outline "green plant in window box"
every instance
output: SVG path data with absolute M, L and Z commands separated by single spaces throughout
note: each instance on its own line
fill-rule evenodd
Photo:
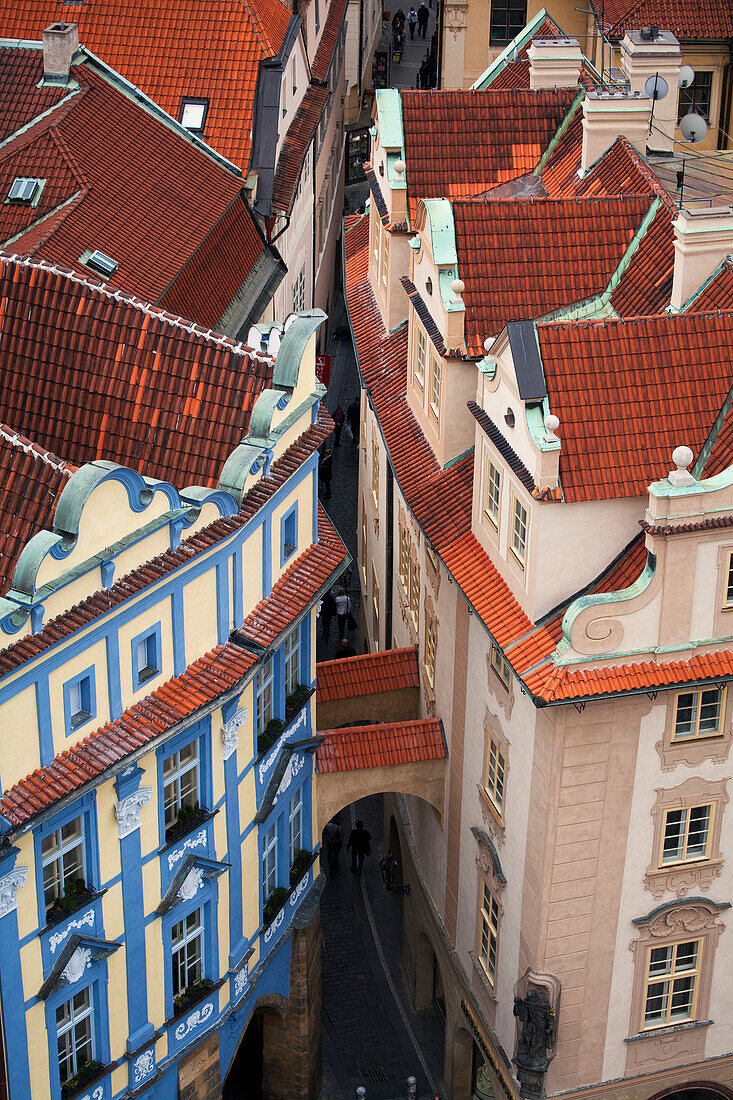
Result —
M 78 878 L 68 882 L 65 887 L 64 896 L 55 900 L 47 912 L 47 923 L 54 923 L 77 909 L 91 893 L 82 878 Z
M 267 924 L 271 923 L 274 918 L 283 906 L 289 895 L 289 890 L 282 887 L 277 887 L 271 893 L 263 909 L 263 922 Z
M 100 1073 L 103 1068 L 102 1063 L 96 1061 L 80 1062 L 77 1074 L 62 1084 L 61 1089 L 61 1094 L 62 1100 L 66 1100 L 71 1097 L 86 1084 Z
M 271 719 L 268 723 L 263 733 L 258 736 L 257 743 L 258 753 L 260 755 L 268 750 L 277 739 L 284 728 L 284 723 L 279 719 Z
M 196 999 L 209 992 L 213 987 L 213 982 L 208 979 L 198 979 L 192 983 L 183 991 L 178 995 L 174 997 L 174 1016 L 185 1010 L 186 1006 Z
M 203 816 L 198 800 L 194 803 L 188 804 L 181 806 L 175 823 L 170 828 L 166 830 L 166 840 L 169 842 L 188 832 L 198 821 Z
M 305 849 L 299 849 L 296 853 L 290 871 L 290 882 L 292 888 L 303 876 L 311 861 L 312 853 Z
M 310 691 L 308 687 L 300 683 L 286 698 L 286 716 L 296 713 L 300 709 L 310 696 Z

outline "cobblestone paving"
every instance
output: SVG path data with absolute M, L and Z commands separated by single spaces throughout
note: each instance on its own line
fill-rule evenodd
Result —
M 409 29 L 405 26 L 405 46 L 402 56 L 402 60 L 398 63 L 392 63 L 391 74 L 391 85 L 398 88 L 409 89 L 415 89 L 417 85 L 419 68 L 429 51 L 432 35 L 436 28 L 435 19 L 437 4 L 437 0 L 431 0 L 428 26 L 425 39 L 420 38 L 416 27 L 414 40 L 410 40 Z M 411 5 L 410 0 L 406 3 L 402 0 L 392 0 L 391 11 L 392 16 L 400 6 L 406 15 Z M 414 5 L 417 11 L 419 5 L 419 0 L 415 0 Z

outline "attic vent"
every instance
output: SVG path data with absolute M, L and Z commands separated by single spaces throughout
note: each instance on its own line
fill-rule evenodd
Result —
M 93 250 L 83 262 L 89 267 L 95 270 L 106 277 L 111 277 L 118 269 L 118 262 L 98 250 Z
M 26 204 L 30 205 L 39 197 L 42 186 L 45 181 L 37 178 L 18 177 L 14 179 L 7 197 L 6 201 L 10 203 Z

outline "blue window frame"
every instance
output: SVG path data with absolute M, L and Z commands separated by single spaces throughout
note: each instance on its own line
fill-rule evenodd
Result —
M 170 1018 L 178 1007 L 174 998 L 180 997 L 190 985 L 201 979 L 216 981 L 218 977 L 217 964 L 218 957 L 217 930 L 217 887 L 212 882 L 201 887 L 190 902 L 177 905 L 163 917 L 162 934 L 164 957 L 166 961 L 164 977 L 166 1018 Z
M 298 534 L 298 506 L 297 502 L 281 517 L 280 562 L 281 566 L 294 554 L 297 548 Z
M 54 1100 L 60 1100 L 62 1086 L 74 1077 L 85 1062 L 96 1061 L 106 1066 L 110 1061 L 106 963 L 102 962 L 85 971 L 89 979 L 65 986 L 51 995 L 46 1002 L 46 1026 L 50 1072 L 51 1095 Z
M 179 827 L 185 824 L 185 819 L 190 819 L 190 828 L 195 827 L 198 815 L 195 811 L 209 812 L 212 799 L 209 748 L 210 719 L 204 719 L 158 748 L 158 797 L 161 844 L 170 842 L 172 833 L 175 838 Z M 188 830 L 181 828 L 181 835 Z
M 133 637 L 131 644 L 133 691 L 138 691 L 145 683 L 160 672 L 162 667 L 161 654 L 161 622 Z
M 69 680 L 63 684 L 64 718 L 66 737 L 94 718 L 96 714 L 95 670 L 93 665 Z
M 87 891 L 95 891 L 99 885 L 98 848 L 94 807 L 94 794 L 91 793 L 71 805 L 62 813 L 45 822 L 34 831 L 35 853 L 35 865 L 42 870 L 36 875 L 39 921 L 42 926 L 55 916 L 54 904 L 65 898 L 78 897 L 79 904 L 83 904 Z

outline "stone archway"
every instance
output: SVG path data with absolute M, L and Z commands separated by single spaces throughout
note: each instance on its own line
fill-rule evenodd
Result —
M 417 940 L 415 971 L 414 1004 L 415 1010 L 419 1012 L 428 1010 L 432 1006 L 434 977 L 434 969 L 436 965 L 436 957 L 430 938 L 423 932 L 419 932 Z
M 272 1054 L 270 1053 L 273 1043 L 276 1048 L 282 1045 L 288 1006 L 287 1001 L 279 995 L 270 995 L 260 998 L 255 1006 L 228 1070 L 223 1085 L 223 1100 L 266 1100 L 271 1093 L 270 1083 Z
M 650 1097 L 650 1100 L 733 1100 L 733 1090 L 724 1085 L 715 1082 L 699 1081 L 693 1081 L 677 1087 L 659 1092 Z
M 469 1031 L 463 1027 L 458 1027 L 453 1042 L 452 1051 L 449 1094 L 452 1100 L 471 1100 L 472 1094 L 474 1059 L 474 1041 Z

